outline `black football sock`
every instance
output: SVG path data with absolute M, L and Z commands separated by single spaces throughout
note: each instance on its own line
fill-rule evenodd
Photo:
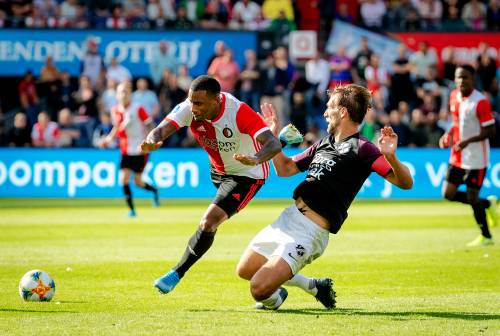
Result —
M 460 202 L 466 204 L 470 204 L 470 202 L 468 201 L 466 192 L 462 192 L 458 191 L 460 192 L 456 192 L 455 196 L 453 197 L 452 201 L 455 201 Z M 480 198 L 482 199 L 479 199 L 480 204 L 485 208 L 487 208 L 490 206 L 490 202 L 486 199 Z
M 144 183 L 144 185 L 143 189 L 148 190 L 146 191 L 151 191 L 155 193 L 157 192 L 157 188 L 154 187 L 146 183 Z
M 485 208 L 481 202 L 478 203 L 473 205 L 471 205 L 473 209 L 475 219 L 480 229 L 483 236 L 487 238 L 491 238 L 491 234 L 489 231 L 486 219 L 486 215 Z
M 131 210 L 134 210 L 134 206 L 133 203 L 131 190 L 129 185 L 127 184 L 128 185 L 124 185 L 123 188 L 125 196 L 126 201 L 128 205 Z
M 189 268 L 196 263 L 211 246 L 214 240 L 215 232 L 209 232 L 203 231 L 200 227 L 190 239 L 187 247 L 180 261 L 174 269 L 176 270 L 180 278 L 182 278 Z

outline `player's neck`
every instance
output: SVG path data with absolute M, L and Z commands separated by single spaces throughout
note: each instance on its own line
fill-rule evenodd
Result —
M 467 98 L 468 97 L 473 93 L 474 89 L 470 89 L 472 90 L 465 92 L 467 93 L 460 91 L 460 92 L 463 98 Z
M 336 130 L 335 131 L 333 135 L 335 142 L 338 142 L 355 134 L 359 132 L 359 128 L 358 130 L 359 125 L 351 124 L 347 124 L 342 127 L 340 127 Z

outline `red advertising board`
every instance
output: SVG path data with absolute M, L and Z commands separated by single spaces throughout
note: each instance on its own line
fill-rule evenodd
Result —
M 393 37 L 402 41 L 411 49 L 416 51 L 420 42 L 425 41 L 429 43 L 430 47 L 435 49 L 436 52 L 441 62 L 443 57 L 453 49 L 455 52 L 455 58 L 458 63 L 471 63 L 476 60 L 478 53 L 478 46 L 482 43 L 486 43 L 489 47 L 489 53 L 499 61 L 500 49 L 500 33 L 392 33 Z

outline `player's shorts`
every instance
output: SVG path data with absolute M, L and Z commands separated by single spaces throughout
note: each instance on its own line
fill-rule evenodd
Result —
M 213 201 L 211 202 L 224 210 L 229 217 L 230 217 L 244 208 L 261 188 L 265 181 L 262 179 L 253 179 L 248 177 L 231 175 L 221 175 L 212 173 L 211 176 L 212 181 L 218 189 Z
M 297 209 L 296 205 L 292 205 L 285 209 L 273 223 L 259 232 L 249 244 L 249 248 L 268 259 L 274 256 L 278 256 L 285 260 L 289 265 L 293 274 L 297 273 L 305 266 L 317 258 L 322 255 L 328 244 L 329 238 L 329 231 L 321 227 L 305 216 Z
M 142 173 L 148 160 L 148 155 L 122 155 L 120 165 L 120 169 L 129 169 L 135 172 L 136 173 Z
M 475 189 L 480 189 L 483 183 L 486 172 L 486 168 L 480 169 L 473 169 L 469 170 L 460 168 L 452 165 L 449 165 L 447 170 L 446 181 L 458 186 L 465 183 L 467 187 Z

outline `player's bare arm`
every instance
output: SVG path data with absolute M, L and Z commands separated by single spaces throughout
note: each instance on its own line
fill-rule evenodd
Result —
M 391 183 L 403 189 L 411 189 L 413 185 L 413 179 L 411 175 L 410 170 L 403 164 L 399 160 L 396 155 L 396 151 L 398 138 L 396 134 L 391 127 L 384 127 L 381 131 L 381 135 L 378 140 L 378 146 L 380 151 L 384 156 L 392 168 L 392 172 L 387 175 L 385 179 Z
M 470 137 L 470 138 L 462 140 L 454 145 L 455 149 L 459 151 L 462 150 L 470 144 L 470 143 L 482 141 L 483 140 L 492 137 L 496 134 L 496 128 L 494 124 L 485 127 L 481 127 L 480 133 L 478 135 Z
M 150 131 L 146 138 L 141 144 L 141 152 L 146 153 L 156 150 L 162 146 L 164 140 L 177 131 L 177 128 L 173 124 L 166 120 L 164 120 L 156 127 Z
M 115 125 L 114 125 L 109 134 L 103 139 L 99 145 L 99 147 L 104 148 L 106 148 L 113 140 L 115 138 L 118 131 L 118 127 Z
M 253 155 L 234 154 L 233 158 L 243 164 L 252 166 L 260 164 L 269 160 L 281 151 L 281 145 L 279 141 L 271 132 L 267 130 L 258 135 L 256 139 L 262 146 L 261 150 Z

